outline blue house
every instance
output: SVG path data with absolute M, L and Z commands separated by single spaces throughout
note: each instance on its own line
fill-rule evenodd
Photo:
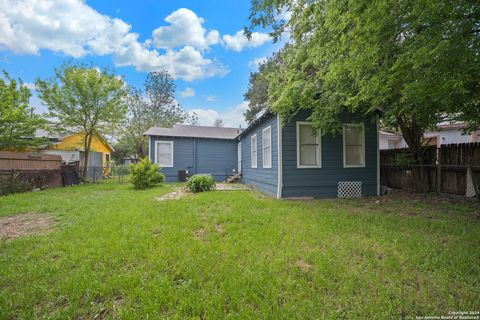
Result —
M 180 125 L 176 125 L 172 128 L 151 128 L 145 133 L 149 138 L 149 152 L 151 160 L 159 164 L 167 177 L 167 181 L 177 181 L 178 170 L 187 170 L 191 173 L 211 173 L 217 181 L 223 181 L 233 174 L 240 173 L 242 182 L 277 198 L 320 197 L 353 197 L 375 195 L 379 195 L 379 157 L 378 118 L 373 115 L 369 120 L 361 120 L 351 114 L 344 114 L 342 132 L 336 135 L 326 134 L 314 131 L 311 123 L 307 120 L 311 114 L 307 111 L 302 111 L 282 126 L 279 115 L 267 112 L 261 116 L 245 129 Z
M 176 124 L 173 128 L 151 128 L 145 133 L 149 138 L 149 153 L 151 161 L 159 164 L 168 182 L 178 181 L 178 170 L 187 170 L 192 174 L 212 174 L 217 181 L 223 181 L 238 170 L 237 153 L 237 138 L 242 129 L 234 128 L 212 127 Z

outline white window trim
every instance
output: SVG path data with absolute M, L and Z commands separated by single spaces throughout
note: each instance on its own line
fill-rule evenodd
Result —
M 365 154 L 365 147 L 366 149 L 365 142 L 365 130 L 364 125 L 363 123 L 357 124 L 359 123 L 344 123 L 343 126 L 342 134 L 343 138 L 343 167 L 346 168 L 364 168 L 365 166 L 366 161 Z M 362 152 L 363 164 L 357 165 L 347 165 L 346 162 L 346 145 L 345 136 L 346 138 L 345 132 L 345 128 L 348 127 L 361 127 L 362 129 L 362 143 L 363 147 Z
M 262 130 L 262 162 L 263 168 L 271 169 L 272 167 L 272 133 L 271 126 L 268 126 Z M 266 131 L 269 130 L 270 134 L 269 141 L 270 139 L 270 164 L 269 166 L 265 165 L 265 159 L 264 154 L 265 148 L 264 143 L 265 131 Z
M 301 165 L 300 162 L 300 138 L 299 129 L 300 125 L 313 125 L 313 123 L 312 122 L 302 121 L 297 121 L 296 124 L 296 131 L 297 153 L 297 168 L 301 169 L 306 168 L 322 168 L 322 151 L 321 134 L 320 130 L 317 132 L 318 144 L 319 145 L 318 152 L 317 156 L 319 160 L 319 164 L 317 165 Z
M 251 168 L 257 168 L 258 164 L 258 142 L 257 135 L 255 134 L 250 137 L 251 159 Z M 253 163 L 254 156 L 253 155 L 254 152 L 252 140 L 255 138 L 255 159 L 255 166 Z
M 174 161 L 173 163 L 174 157 L 174 142 L 172 141 L 156 141 L 155 144 L 155 151 L 154 155 L 155 161 L 153 162 L 157 164 L 162 168 L 170 168 L 174 167 Z M 158 144 L 170 144 L 171 146 L 171 165 L 169 166 L 164 165 L 164 166 L 158 163 L 158 158 L 157 160 L 158 152 Z

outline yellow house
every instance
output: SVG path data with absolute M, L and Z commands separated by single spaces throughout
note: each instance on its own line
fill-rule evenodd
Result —
M 43 130 L 37 130 L 36 135 L 38 137 L 45 137 L 49 139 L 49 144 L 40 152 L 48 154 L 58 154 L 62 156 L 62 160 L 67 163 L 75 161 L 80 161 L 80 165 L 83 166 L 83 159 L 84 145 L 83 147 L 84 132 L 60 134 L 53 134 Z M 114 150 L 102 135 L 97 132 L 95 132 L 92 138 L 90 151 L 94 151 L 102 154 L 102 159 L 103 175 L 110 175 L 111 155 Z

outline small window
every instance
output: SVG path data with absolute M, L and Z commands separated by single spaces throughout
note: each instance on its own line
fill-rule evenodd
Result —
M 160 141 L 156 142 L 156 160 L 155 162 L 161 167 L 173 167 L 173 142 L 171 141 Z
M 110 154 L 106 153 L 108 154 L 105 154 L 105 158 L 107 164 L 108 163 L 110 162 Z
M 344 167 L 365 167 L 365 143 L 364 128 L 363 124 L 344 124 L 343 129 L 344 163 Z
M 269 126 L 262 131 L 262 137 L 263 157 L 263 167 L 266 168 L 270 168 L 272 167 L 271 142 L 271 127 Z
M 257 135 L 253 135 L 251 138 L 251 167 L 253 168 L 257 168 Z
M 312 123 L 308 122 L 297 122 L 297 168 L 317 168 L 321 167 L 321 136 L 320 132 L 314 130 Z
M 388 140 L 388 149 L 396 149 L 397 147 L 397 142 L 393 140 Z

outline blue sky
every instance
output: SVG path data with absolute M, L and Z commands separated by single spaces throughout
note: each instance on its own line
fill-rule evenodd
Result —
M 114 67 L 117 73 L 124 76 L 129 85 L 141 88 L 148 72 L 166 69 L 174 76 L 177 87 L 176 98 L 185 109 L 196 111 L 202 125 L 211 125 L 216 117 L 221 117 L 228 126 L 244 125 L 243 112 L 246 107 L 243 96 L 248 84 L 249 73 L 256 68 L 256 63 L 277 49 L 280 44 L 274 44 L 265 32 L 261 30 L 254 34 L 252 41 L 247 41 L 241 31 L 249 23 L 248 16 L 250 1 L 156 1 L 152 0 L 136 1 L 27 0 L 15 1 L 8 0 L 0 3 L 0 65 L 0 69 L 6 69 L 13 77 L 19 77 L 27 83 L 33 83 L 36 77 L 44 78 L 53 76 L 53 69 L 70 60 L 104 66 Z M 40 114 L 46 109 L 35 95 L 31 102 Z

